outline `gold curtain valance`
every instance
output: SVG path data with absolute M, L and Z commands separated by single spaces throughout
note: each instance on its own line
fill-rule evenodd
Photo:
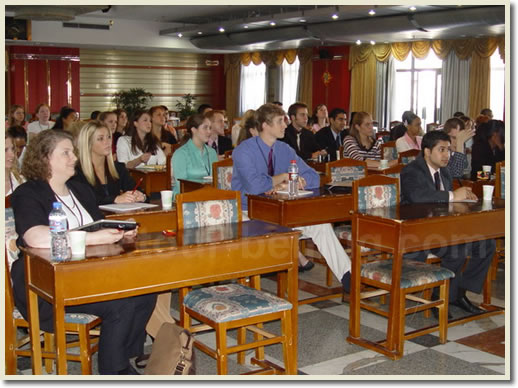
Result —
M 475 53 L 482 58 L 490 57 L 498 47 L 500 56 L 505 62 L 505 37 L 501 36 L 499 37 L 479 38 L 452 40 L 417 41 L 411 42 L 400 42 L 389 44 L 363 45 L 359 46 L 351 46 L 349 58 L 349 69 L 351 69 L 358 63 L 366 62 L 370 55 L 374 55 L 377 61 L 382 62 L 386 62 L 391 55 L 396 59 L 400 61 L 405 60 L 410 52 L 417 58 L 425 58 L 431 48 L 437 56 L 444 61 L 452 49 L 460 59 L 466 59 L 470 57 Z
M 251 63 L 258 65 L 264 62 L 266 66 L 280 66 L 285 59 L 289 64 L 293 64 L 297 57 L 298 51 L 299 50 L 291 49 L 290 50 L 270 51 L 255 52 L 251 52 L 241 53 L 240 56 L 241 64 L 247 66 Z

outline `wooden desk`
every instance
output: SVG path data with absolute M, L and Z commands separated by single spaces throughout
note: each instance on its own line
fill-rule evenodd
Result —
M 166 229 L 176 230 L 177 227 L 176 222 L 176 209 L 173 203 L 172 209 L 166 210 L 162 209 L 161 205 L 158 205 L 158 207 L 145 209 L 137 211 L 131 212 L 118 213 L 103 211 L 107 219 L 125 220 L 132 219 L 139 223 L 139 234 L 158 232 L 161 232 Z
M 308 160 L 307 159 L 306 164 L 314 169 L 318 172 L 322 172 L 325 173 L 325 170 L 326 162 L 320 162 L 312 160 Z
M 144 191 L 148 197 L 154 192 L 158 192 L 162 190 L 171 190 L 170 182 L 170 178 L 165 168 L 165 166 L 163 170 L 140 169 L 136 168 L 132 169 L 129 169 L 130 174 L 134 179 L 137 183 L 143 177 L 143 181 L 140 187 L 144 189 Z
M 86 251 L 87 259 L 57 263 L 50 261 L 50 249 L 26 249 L 26 266 L 33 370 L 33 374 L 41 374 L 41 345 L 39 339 L 39 322 L 37 298 L 41 297 L 54 305 L 54 321 L 57 355 L 57 369 L 59 374 L 67 374 L 64 322 L 65 306 L 96 302 L 170 290 L 176 288 L 281 271 L 286 271 L 287 285 L 287 298 L 293 305 L 292 315 L 293 337 L 288 340 L 290 365 L 286 365 L 287 374 L 297 374 L 297 333 L 298 243 L 299 232 L 264 222 L 253 220 L 237 224 L 229 224 L 178 231 L 177 237 L 165 237 L 159 233 L 139 235 L 136 241 L 124 243 L 98 246 L 89 246 Z
M 494 186 L 495 184 L 495 180 L 479 180 L 475 181 L 463 179 L 459 182 L 464 186 L 467 187 L 471 187 L 473 193 L 480 199 L 482 199 L 483 195 L 483 185 L 490 185 Z M 458 179 L 454 179 L 453 182 L 453 190 L 455 190 L 461 186 L 459 183 Z
M 194 191 L 204 187 L 205 186 L 212 186 L 212 180 L 198 179 L 178 179 L 178 180 L 180 184 L 180 192 L 183 193 Z
M 290 199 L 287 195 L 273 194 L 275 195 L 248 195 L 248 214 L 251 219 L 257 219 L 270 222 L 289 227 L 296 227 L 326 223 L 332 223 L 351 219 L 352 203 L 352 195 L 350 193 L 333 193 L 323 187 L 322 188 L 311 190 L 315 193 L 313 195 Z
M 398 311 L 397 302 L 399 298 L 402 257 L 404 253 L 501 237 L 505 236 L 505 200 L 495 199 L 490 210 L 486 210 L 481 200 L 477 203 L 433 204 L 422 204 L 402 205 L 398 208 L 385 208 L 371 209 L 354 214 L 353 219 L 353 252 L 352 256 L 349 335 L 347 339 L 350 343 L 360 344 L 360 319 L 358 306 L 360 301 L 360 247 L 364 246 L 392 253 L 393 257 L 393 274 L 390 307 L 390 311 Z M 483 306 L 489 311 L 476 315 L 476 319 L 502 313 L 502 309 L 490 305 L 491 297 L 485 294 Z M 387 339 L 393 338 L 393 343 L 397 343 L 398 332 L 395 322 L 399 322 L 397 316 L 394 323 L 389 321 Z M 448 322 L 450 327 L 472 320 L 473 316 Z M 487 274 L 486 283 L 490 280 L 490 273 Z

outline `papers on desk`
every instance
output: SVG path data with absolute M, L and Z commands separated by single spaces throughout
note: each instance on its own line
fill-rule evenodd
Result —
M 214 180 L 213 179 L 213 177 L 211 176 L 205 176 L 204 175 L 203 180 L 210 181 Z
M 154 204 L 144 203 L 140 203 L 136 202 L 138 203 L 129 203 L 113 204 L 101 205 L 98 207 L 102 210 L 114 212 L 126 212 L 133 211 L 150 208 L 156 207 L 159 205 Z
M 306 196 L 313 194 L 313 191 L 299 190 L 298 193 L 297 197 L 301 197 Z M 277 190 L 276 193 L 277 194 L 289 195 L 289 194 L 288 190 Z
M 456 203 L 476 203 L 479 201 L 477 200 L 469 199 L 466 199 L 462 200 L 453 200 L 449 202 Z
M 140 170 L 153 171 L 165 171 L 166 167 L 165 165 L 144 165 L 140 166 L 138 166 L 134 169 Z

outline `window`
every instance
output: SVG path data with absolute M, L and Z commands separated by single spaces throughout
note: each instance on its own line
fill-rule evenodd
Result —
M 501 58 L 498 50 L 496 50 L 490 59 L 490 107 L 493 112 L 493 116 L 495 119 L 504 120 L 505 91 L 505 65 Z
M 410 53 L 404 61 L 395 61 L 396 74 L 395 85 L 395 102 L 392 113 L 391 121 L 396 120 L 400 121 L 404 111 L 410 110 L 417 114 L 422 120 L 422 128 L 426 128 L 426 123 L 438 122 L 441 103 L 441 76 L 442 62 L 431 49 L 425 59 L 416 59 Z
M 282 83 L 281 88 L 282 92 L 281 99 L 283 106 L 288 107 L 297 101 L 297 92 L 299 72 L 300 62 L 297 56 L 296 59 L 291 65 L 285 60 L 283 61 L 281 69 L 282 75 Z
M 240 113 L 241 115 L 249 109 L 257 109 L 265 103 L 266 93 L 266 67 L 264 63 L 257 65 L 251 63 L 247 66 L 242 65 L 241 69 L 240 92 Z

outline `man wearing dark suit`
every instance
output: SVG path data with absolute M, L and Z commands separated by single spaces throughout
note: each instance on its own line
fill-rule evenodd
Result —
M 215 110 L 211 110 L 206 113 L 205 116 L 207 118 L 211 121 L 211 134 L 209 140 L 208 145 L 213 148 L 220 157 L 221 160 L 225 152 L 232 149 L 232 140 L 229 138 L 224 136 L 225 117 L 223 111 Z
M 337 158 L 337 152 L 342 144 L 347 133 L 344 129 L 346 125 L 346 112 L 340 108 L 335 108 L 329 113 L 330 125 L 319 130 L 315 135 L 316 140 L 321 149 L 325 149 L 330 156 L 330 161 L 335 161 Z
M 448 203 L 454 201 L 470 199 L 477 199 L 469 187 L 461 187 L 452 192 L 452 179 L 447 167 L 450 155 L 450 137 L 442 131 L 431 131 L 424 136 L 421 143 L 422 154 L 401 170 L 401 203 Z M 404 255 L 407 258 L 424 262 L 429 252 L 441 258 L 441 266 L 449 269 L 455 273 L 455 277 L 450 280 L 450 292 L 449 299 L 450 303 L 470 313 L 477 313 L 483 311 L 478 307 L 473 305 L 465 295 L 466 290 L 476 293 L 480 293 L 495 251 L 495 240 L 486 240 L 453 246 L 445 246 L 427 251 L 422 251 Z M 463 271 L 466 256 L 471 257 Z
M 281 140 L 290 145 L 303 160 L 305 160 L 318 157 L 318 155 L 327 155 L 327 151 L 321 149 L 318 144 L 313 133 L 306 128 L 308 121 L 308 112 L 307 105 L 302 103 L 293 103 L 288 110 L 288 115 L 291 120 L 291 124 L 285 129 L 285 136 Z

